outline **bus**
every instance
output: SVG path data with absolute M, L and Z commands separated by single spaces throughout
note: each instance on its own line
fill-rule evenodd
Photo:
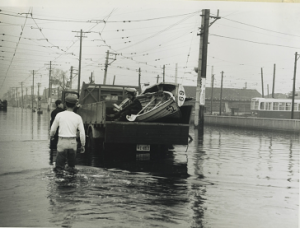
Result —
M 252 98 L 251 101 L 251 109 L 252 115 L 259 117 L 270 118 L 278 118 L 291 119 L 292 103 L 292 99 L 286 99 L 264 98 Z M 300 100 L 295 98 L 294 103 L 294 119 L 300 119 Z

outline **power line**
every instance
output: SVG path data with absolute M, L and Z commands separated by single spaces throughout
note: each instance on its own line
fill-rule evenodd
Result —
M 23 33 L 24 27 L 27 21 L 27 15 L 26 13 L 26 18 L 24 24 L 24 26 L 22 28 L 18 42 L 16 46 L 15 51 L 12 58 L 9 66 L 6 72 L 6 74 L 1 86 L 1 88 L 2 88 L 4 84 L 8 74 L 8 72 L 12 63 L 18 47 L 20 41 Z
M 141 43 L 162 33 L 177 25 L 191 17 L 192 16 L 187 16 L 189 17 L 186 17 L 179 21 L 175 23 L 160 31 L 154 34 L 153 35 L 146 38 L 136 43 L 126 47 L 118 50 L 118 51 L 123 50 L 136 45 Z
M 225 17 L 222 17 L 222 19 L 223 19 L 237 23 L 252 27 L 266 31 L 267 31 L 280 34 L 285 35 L 291 36 L 300 37 L 300 36 L 292 34 L 285 33 L 272 30 L 264 28 L 258 26 L 252 25 L 238 21 L 232 20 Z
M 209 34 L 212 36 L 220 37 L 229 39 L 243 41 L 253 43 L 264 45 L 271 46 L 285 47 L 287 48 L 300 49 L 299 47 L 294 47 L 283 45 L 275 44 L 265 43 L 259 42 L 248 40 L 237 38 L 230 37 L 214 34 Z

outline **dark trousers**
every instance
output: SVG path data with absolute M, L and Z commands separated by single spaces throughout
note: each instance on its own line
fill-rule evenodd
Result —
M 65 138 L 59 137 L 57 148 L 56 163 L 56 167 L 59 168 L 64 169 L 66 163 L 69 165 L 67 166 L 74 168 L 76 163 L 76 153 L 77 145 L 76 138 Z

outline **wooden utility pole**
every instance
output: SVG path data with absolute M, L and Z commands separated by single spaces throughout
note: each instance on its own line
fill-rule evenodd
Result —
M 292 108 L 291 115 L 291 119 L 294 119 L 294 107 L 295 91 L 296 75 L 297 65 L 297 60 L 298 60 L 300 56 L 299 57 L 296 51 L 295 56 L 294 70 L 293 85 L 292 100 Z
M 163 82 L 165 82 L 165 65 L 163 65 Z
M 196 96 L 195 109 L 194 128 L 198 128 L 200 136 L 203 136 L 204 126 L 204 120 L 205 98 L 205 90 L 206 76 L 207 60 L 208 38 L 209 30 L 209 26 L 210 10 L 206 9 L 202 11 L 202 19 L 200 35 L 199 55 L 198 62 L 198 74 L 197 81 Z M 200 120 L 200 125 L 199 123 Z
M 264 98 L 264 88 L 263 75 L 263 68 L 261 68 L 261 76 L 262 90 L 262 98 Z
M 73 66 L 71 66 L 70 73 L 70 89 L 72 89 L 72 81 L 73 75 L 72 77 L 73 73 Z
M 106 59 L 105 64 L 105 68 L 104 72 L 105 70 L 104 75 L 103 84 L 105 85 L 106 84 L 107 72 L 108 64 L 109 50 L 107 50 Z
M 25 101 L 27 102 L 25 102 L 27 106 L 28 98 L 28 87 L 24 88 L 26 89 L 26 98 Z
M 63 80 L 62 91 L 65 90 L 65 73 L 63 73 L 62 77 L 63 75 Z
M 80 37 L 80 45 L 79 58 L 79 62 L 78 77 L 78 84 L 77 91 L 79 95 L 80 88 L 80 84 L 81 70 L 81 64 L 82 48 L 82 37 L 87 37 L 82 35 L 84 33 L 91 33 L 89 32 L 83 32 L 82 29 L 80 30 L 80 36 L 74 36 L 76 37 Z M 79 32 L 79 31 L 71 31 L 74 32 Z
M 32 112 L 34 109 L 34 69 L 33 71 L 33 79 L 32 92 Z
M 18 88 L 20 87 L 16 87 L 16 93 L 17 107 L 19 107 L 20 106 L 19 101 L 19 95 Z
M 107 75 L 108 65 L 115 61 L 116 59 L 116 54 L 108 52 L 110 51 L 108 49 L 107 52 L 105 63 L 104 77 L 103 82 L 104 86 L 106 83 Z M 113 60 L 113 61 L 109 63 L 108 60 L 109 60 L 109 56 L 110 54 L 114 54 L 115 56 L 115 58 L 111 60 Z
M 80 46 L 79 59 L 79 63 L 78 78 L 78 85 L 77 89 L 78 95 L 80 90 L 80 85 L 81 69 L 81 64 L 82 48 L 82 28 L 80 31 Z
M 113 80 L 113 85 L 115 85 L 115 74 Z
M 272 98 L 274 98 L 275 88 L 275 76 L 276 68 L 276 64 L 274 64 L 273 77 L 272 93 Z
M 43 113 L 41 109 L 41 105 L 40 100 L 41 102 L 40 93 L 40 87 L 41 83 L 38 83 L 38 92 L 37 107 L 37 112 L 38 114 L 42 114 Z
M 49 77 L 49 82 L 48 97 L 48 109 L 46 110 L 50 111 L 52 96 L 52 87 L 51 72 L 51 60 L 50 62 Z
M 223 73 L 224 73 L 222 70 L 221 75 L 221 85 L 220 98 L 220 102 L 219 115 L 223 114 L 222 113 L 222 97 L 223 83 Z
M 21 88 L 22 102 L 22 108 L 24 108 L 24 103 L 23 90 L 23 82 L 21 82 Z
M 211 116 L 213 112 L 213 93 L 214 81 L 213 66 L 212 67 L 212 74 L 211 89 Z
M 157 75 L 157 83 L 159 83 L 159 75 Z

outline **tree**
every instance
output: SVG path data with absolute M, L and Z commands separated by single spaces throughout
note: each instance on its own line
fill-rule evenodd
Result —
M 58 86 L 60 90 L 64 90 L 68 87 L 68 83 L 69 77 L 68 79 L 66 75 L 67 71 L 64 71 L 60 69 L 55 68 L 54 67 L 52 71 L 52 75 L 51 79 L 53 87 L 55 85 L 57 85 Z

